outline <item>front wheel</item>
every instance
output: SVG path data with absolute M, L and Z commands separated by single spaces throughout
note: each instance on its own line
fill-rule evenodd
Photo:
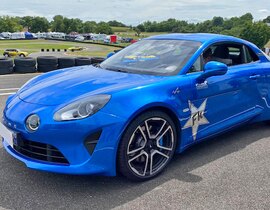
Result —
M 21 58 L 26 56 L 24 54 L 20 54 L 19 57 L 21 57 Z
M 175 125 L 170 117 L 166 113 L 159 111 L 149 111 L 139 116 L 134 120 L 131 123 L 127 128 L 121 140 L 118 153 L 118 164 L 120 172 L 129 179 L 137 181 L 143 181 L 154 177 L 160 173 L 167 166 L 174 154 L 177 141 L 177 134 Z

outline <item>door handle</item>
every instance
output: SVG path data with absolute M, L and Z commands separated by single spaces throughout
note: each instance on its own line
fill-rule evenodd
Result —
M 261 75 L 252 75 L 248 78 L 255 80 L 261 77 Z

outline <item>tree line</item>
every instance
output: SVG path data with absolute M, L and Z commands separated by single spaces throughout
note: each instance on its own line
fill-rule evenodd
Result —
M 125 26 L 124 24 L 115 20 L 114 21 L 104 22 L 103 21 L 98 23 L 94 21 L 83 21 L 77 18 L 68 18 L 61 15 L 54 16 L 52 21 L 48 21 L 45 17 L 41 17 L 37 16 L 37 17 L 28 16 L 20 17 L 4 16 L 0 16 L 0 32 L 16 32 L 21 31 L 25 28 L 30 32 L 36 33 L 39 32 L 46 32 L 51 31 L 68 33 L 72 32 L 85 33 L 98 33 L 113 34 L 112 26 L 117 26 L 121 27 Z
M 270 23 L 270 16 L 261 21 L 255 21 L 251 13 L 247 13 L 239 17 L 226 18 L 220 17 L 213 17 L 213 19 L 197 23 L 189 23 L 186 21 L 173 19 L 169 19 L 165 21 L 158 22 L 154 21 L 147 21 L 141 24 L 134 28 L 138 35 L 143 32 L 161 32 L 184 33 L 213 33 L 220 34 L 229 35 L 237 37 L 248 40 L 254 43 L 261 48 L 269 41 L 270 37 L 270 27 L 265 23 Z
M 270 27 L 265 23 L 270 23 L 270 16 L 260 21 L 255 21 L 251 13 L 247 13 L 239 17 L 226 18 L 220 17 L 213 17 L 212 19 L 197 23 L 190 23 L 186 21 L 171 18 L 167 20 L 159 22 L 155 21 L 147 21 L 134 27 L 128 26 L 136 32 L 139 37 L 142 32 L 157 32 L 180 33 L 213 33 L 229 35 L 242 38 L 250 41 L 262 48 L 267 43 L 270 38 Z M 11 32 L 21 31 L 25 28 L 34 33 L 39 32 L 54 31 L 68 33 L 72 32 L 87 33 L 98 33 L 113 34 L 112 27 L 126 27 L 126 25 L 120 22 L 115 20 L 107 22 L 83 21 L 77 18 L 68 18 L 61 15 L 57 15 L 53 17 L 52 21 L 48 21 L 45 17 L 38 17 L 26 16 L 22 17 L 0 16 L 0 32 L 8 31 Z

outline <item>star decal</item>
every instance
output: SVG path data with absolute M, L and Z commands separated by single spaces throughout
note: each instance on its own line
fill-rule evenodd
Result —
M 207 99 L 205 99 L 202 104 L 201 104 L 199 108 L 196 108 L 189 100 L 189 108 L 191 112 L 191 114 L 190 118 L 186 123 L 183 128 L 184 129 L 191 127 L 192 127 L 192 134 L 194 142 L 196 139 L 198 129 L 200 125 L 208 124 L 209 122 L 204 115 L 205 114 L 205 110 L 207 101 Z

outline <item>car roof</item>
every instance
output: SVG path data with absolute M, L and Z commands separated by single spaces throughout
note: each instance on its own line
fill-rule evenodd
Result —
M 217 34 L 203 33 L 175 33 L 171 34 L 167 34 L 152 36 L 146 39 L 159 40 L 180 40 L 197 41 L 203 43 L 211 41 L 219 40 L 226 41 L 234 41 L 239 42 L 239 41 L 243 42 L 244 40 L 234 37 L 230 36 Z

